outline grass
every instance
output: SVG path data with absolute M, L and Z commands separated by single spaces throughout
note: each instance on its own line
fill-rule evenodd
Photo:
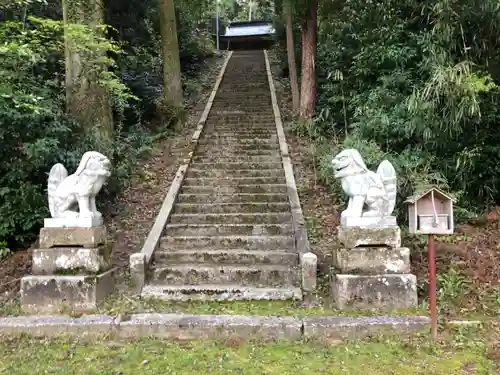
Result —
M 261 375 L 312 374 L 387 375 L 392 374 L 421 375 L 495 374 L 498 369 L 483 343 L 463 337 L 460 343 L 450 341 L 438 344 L 431 344 L 420 338 L 405 342 L 391 338 L 380 338 L 374 342 L 353 342 L 342 345 L 327 346 L 316 342 L 288 343 L 232 343 L 202 342 L 177 343 L 154 340 L 99 342 L 87 343 L 64 338 L 53 340 L 38 340 L 26 337 L 0 341 L 0 373 L 12 375 L 51 374 L 99 374 L 103 375 L 132 374 L 257 374 Z
M 194 301 L 186 302 L 164 301 L 153 299 L 141 299 L 122 295 L 118 295 L 108 299 L 101 305 L 100 310 L 103 313 L 110 314 L 144 312 L 154 312 L 175 313 L 221 315 L 248 315 L 271 316 L 292 316 L 296 317 L 313 316 L 360 316 L 379 315 L 382 313 L 377 310 L 342 311 L 330 308 L 322 304 L 313 308 L 302 307 L 299 302 L 291 301 L 230 301 L 226 302 L 208 301 Z M 391 315 L 426 315 L 425 311 L 417 309 L 403 310 L 391 311 Z
M 396 310 L 384 313 L 376 309 L 368 310 L 343 311 L 330 308 L 323 304 L 313 308 L 301 307 L 300 302 L 292 301 L 230 301 L 226 302 L 210 301 L 191 301 L 187 302 L 165 301 L 154 299 L 142 299 L 138 297 L 121 294 L 117 294 L 108 298 L 101 303 L 97 312 L 101 314 L 113 315 L 150 312 L 163 313 L 180 313 L 200 315 L 246 315 L 269 316 L 291 316 L 295 317 L 316 316 L 355 316 L 396 315 L 427 315 L 427 311 L 421 308 Z M 13 316 L 22 315 L 18 300 L 4 303 L 0 303 L 0 316 Z M 61 313 L 68 313 L 67 311 Z

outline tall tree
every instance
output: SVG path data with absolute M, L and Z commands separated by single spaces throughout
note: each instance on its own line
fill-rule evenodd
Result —
M 103 55 L 105 51 L 98 52 L 96 56 L 83 49 L 81 45 L 81 38 L 92 38 L 92 35 L 83 35 L 82 31 L 71 26 L 79 24 L 89 26 L 93 32 L 98 33 L 98 27 L 104 24 L 104 9 L 102 0 L 89 0 L 85 2 L 62 0 L 63 18 L 65 25 L 65 50 L 66 112 L 82 124 L 84 132 L 95 136 L 104 143 L 103 147 L 113 139 L 113 122 L 112 111 L 108 94 L 106 88 L 99 84 L 100 75 L 106 67 L 98 62 Z
M 300 118 L 304 120 L 310 120 L 314 114 L 316 103 L 316 75 L 317 31 L 317 8 L 318 4 L 317 0 L 310 0 L 306 12 L 306 16 L 302 25 L 301 33 L 302 47 L 301 85 L 300 96 Z M 290 72 L 293 70 L 290 67 Z
M 160 0 L 160 29 L 162 42 L 163 64 L 164 86 L 164 98 L 167 103 L 180 107 L 183 103 L 183 96 L 181 74 L 179 48 L 176 25 L 175 6 L 173 0 Z
M 295 53 L 293 33 L 293 29 L 292 8 L 288 1 L 285 5 L 286 21 L 286 39 L 287 49 L 288 63 L 290 82 L 291 86 L 293 110 L 296 114 L 299 110 L 300 103 L 299 92 L 299 87 L 297 75 L 297 70 L 296 66 Z

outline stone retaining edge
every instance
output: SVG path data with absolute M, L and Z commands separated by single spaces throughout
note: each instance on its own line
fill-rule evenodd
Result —
M 303 318 L 262 316 L 220 315 L 196 315 L 149 313 L 129 315 L 126 320 L 106 315 L 88 315 L 76 318 L 67 316 L 34 316 L 0 317 L 0 337 L 24 334 L 36 337 L 56 337 L 62 335 L 75 336 L 79 338 L 90 338 L 103 337 L 128 339 L 135 338 L 152 338 L 172 340 L 233 340 L 247 341 L 251 340 L 270 341 L 282 340 L 295 341 L 305 339 L 326 340 L 330 343 L 345 340 L 360 339 L 384 333 L 396 333 L 404 335 L 429 329 L 430 318 L 422 316 L 332 317 L 307 317 Z
M 183 160 L 183 164 L 179 168 L 163 202 L 160 210 L 150 231 L 149 232 L 140 252 L 131 254 L 129 259 L 130 267 L 130 273 L 137 292 L 140 293 L 145 283 L 146 272 L 154 252 L 157 247 L 161 237 L 164 233 L 164 229 L 172 211 L 179 191 L 199 140 L 214 100 L 229 61 L 232 55 L 232 51 L 230 51 L 225 60 L 203 112 L 200 118 L 196 129 L 191 139 L 189 157 Z
M 280 148 L 285 176 L 289 201 L 291 208 L 296 248 L 299 254 L 302 271 L 302 288 L 307 300 L 316 292 L 316 279 L 317 257 L 311 252 L 305 222 L 295 181 L 292 162 L 289 153 L 276 95 L 276 91 L 269 61 L 267 50 L 264 50 L 265 61 L 267 74 L 270 90 L 273 110 Z M 308 254 L 308 259 L 303 258 L 303 254 Z

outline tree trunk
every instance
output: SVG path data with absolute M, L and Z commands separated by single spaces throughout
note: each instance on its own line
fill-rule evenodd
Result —
M 300 102 L 299 93 L 299 87 L 298 83 L 294 44 L 293 32 L 292 11 L 291 7 L 287 4 L 286 11 L 286 35 L 288 62 L 289 73 L 291 88 L 292 98 L 293 112 L 296 113 L 299 111 Z
M 274 13 L 275 17 L 281 17 L 283 10 L 283 0 L 275 0 L 274 3 Z
M 179 49 L 176 22 L 174 0 L 160 0 L 160 26 L 163 60 L 164 90 L 164 98 L 167 103 L 177 106 L 182 106 L 183 102 L 183 96 L 181 75 Z
M 103 149 L 114 139 L 112 110 L 107 91 L 98 81 L 99 75 L 105 67 L 101 68 L 93 61 L 88 61 L 84 53 L 80 53 L 75 35 L 71 30 L 71 25 L 82 24 L 96 30 L 97 26 L 104 24 L 104 10 L 102 0 L 89 0 L 83 4 L 79 1 L 62 0 L 63 14 L 63 19 L 66 26 L 65 31 L 65 56 L 66 106 L 66 111 L 70 117 L 74 118 L 82 125 L 84 133 L 94 135 L 100 143 L 101 141 Z
M 304 120 L 310 120 L 314 114 L 316 102 L 316 73 L 315 68 L 316 52 L 317 48 L 316 44 L 317 26 L 317 0 L 313 0 L 309 6 L 307 18 L 303 25 L 301 32 L 302 46 L 301 88 L 300 97 L 300 118 Z

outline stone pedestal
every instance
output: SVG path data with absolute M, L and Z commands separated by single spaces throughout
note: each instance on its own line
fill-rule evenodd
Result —
M 339 227 L 339 240 L 345 246 L 334 251 L 334 266 L 338 272 L 331 277 L 331 288 L 334 306 L 339 309 L 363 309 L 376 308 L 387 310 L 416 307 L 417 303 L 417 294 L 416 277 L 410 273 L 410 252 L 408 248 L 401 247 L 400 228 L 391 226 L 383 228 Z
M 93 227 L 43 227 L 40 232 L 40 248 L 34 250 L 32 256 L 32 275 L 24 277 L 21 281 L 21 306 L 23 311 L 27 313 L 57 313 L 70 311 L 75 312 L 86 312 L 94 310 L 98 303 L 114 291 L 114 270 L 111 266 L 111 249 L 106 243 L 106 229 L 104 225 Z

